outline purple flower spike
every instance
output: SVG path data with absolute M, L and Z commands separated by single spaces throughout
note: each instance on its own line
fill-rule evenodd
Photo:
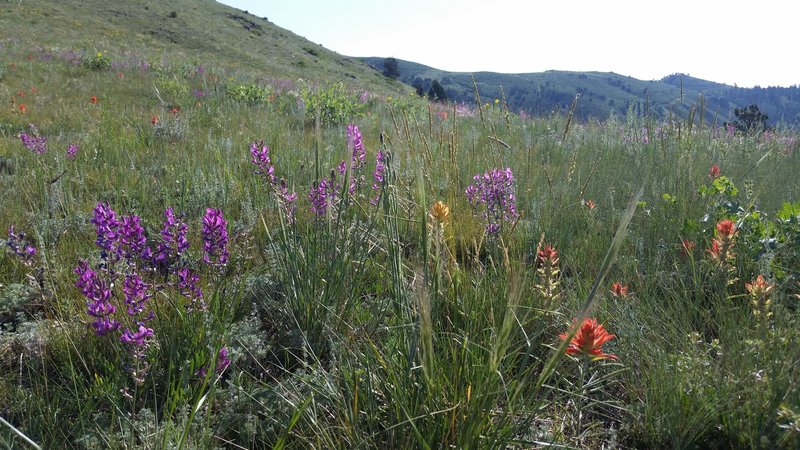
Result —
M 128 306 L 127 313 L 132 316 L 136 315 L 144 311 L 146 302 L 152 297 L 152 294 L 147 291 L 151 286 L 144 282 L 139 275 L 135 273 L 127 274 L 123 283 L 123 291 L 125 299 L 125 302 Z
M 98 203 L 94 209 L 94 216 L 91 222 L 95 225 L 97 234 L 96 244 L 103 250 L 101 257 L 115 259 L 119 257 L 119 229 L 121 224 L 117 217 L 116 212 L 106 203 Z
M 47 150 L 47 141 L 45 137 L 39 136 L 38 130 L 36 126 L 32 124 L 29 124 L 30 134 L 24 132 L 19 134 L 20 139 L 25 147 L 38 155 L 43 155 Z
M 30 267 L 33 263 L 37 252 L 37 249 L 26 240 L 26 236 L 24 232 L 16 232 L 15 228 L 12 224 L 8 230 L 8 239 L 6 243 L 7 247 L 11 250 L 12 253 L 22 260 L 23 264 Z
M 199 276 L 191 271 L 187 268 L 182 268 L 176 273 L 178 280 L 178 285 L 179 293 L 190 300 L 190 304 L 186 307 L 191 311 L 196 309 L 205 310 L 205 304 L 203 299 L 204 295 L 202 289 L 198 286 L 199 282 Z
M 376 166 L 372 176 L 374 181 L 372 187 L 376 194 L 370 202 L 374 206 L 376 206 L 380 197 L 380 190 L 383 184 L 385 175 L 386 168 L 385 161 L 385 155 L 383 151 L 379 150 L 377 154 L 376 162 Z
M 161 232 L 162 242 L 158 244 L 153 260 L 154 264 L 161 267 L 168 267 L 178 261 L 183 253 L 189 248 L 189 243 L 186 237 L 188 230 L 188 226 L 176 218 L 172 208 L 168 208 L 165 212 L 166 217 Z
M 78 149 L 79 151 L 79 146 L 75 144 L 70 144 L 72 145 L 69 145 L 67 150 L 66 153 L 66 158 L 71 159 L 75 159 L 77 155 Z
M 349 143 L 351 143 L 353 151 L 352 157 L 353 169 L 357 170 L 364 166 L 366 159 L 366 154 L 362 139 L 362 136 L 358 127 L 354 123 L 347 126 L 347 138 Z
M 82 293 L 87 299 L 87 314 L 95 318 L 92 324 L 98 336 L 102 336 L 119 328 L 119 322 L 110 317 L 116 312 L 116 308 L 110 301 L 112 294 L 110 289 L 104 280 L 99 279 L 96 272 L 91 269 L 86 261 L 80 260 L 78 265 L 73 272 L 78 275 L 78 279 L 75 285 L 80 289 Z
M 511 168 L 501 169 L 496 168 L 487 173 L 474 175 L 475 183 L 470 185 L 465 191 L 469 204 L 475 209 L 484 204 L 486 208 L 483 216 L 486 221 L 486 231 L 489 236 L 497 235 L 501 230 L 503 222 L 513 223 L 519 216 L 516 209 L 515 188 L 515 181 Z
M 216 373 L 219 374 L 225 370 L 231 363 L 229 356 L 228 351 L 226 347 L 222 347 L 218 354 L 216 366 Z
M 118 251 L 120 255 L 130 261 L 134 258 L 141 257 L 145 254 L 146 240 L 140 217 L 133 215 L 131 216 L 123 217 L 121 224 L 119 238 L 119 244 Z
M 120 337 L 121 342 L 139 347 L 146 347 L 147 341 L 146 343 L 147 338 L 152 337 L 154 333 L 153 329 L 145 327 L 143 323 L 138 323 L 138 329 L 135 333 L 128 329 L 125 329 Z
M 203 258 L 206 263 L 217 266 L 222 266 L 226 264 L 228 260 L 229 254 L 227 247 L 228 240 L 227 225 L 228 222 L 224 219 L 221 210 L 207 207 L 205 216 L 203 217 L 202 234 L 204 245 L 204 253 Z
M 251 144 L 250 151 L 253 157 L 251 162 L 258 167 L 254 174 L 262 175 L 271 183 L 275 183 L 274 167 L 269 156 L 269 148 L 263 144 L 263 141 L 258 141 Z

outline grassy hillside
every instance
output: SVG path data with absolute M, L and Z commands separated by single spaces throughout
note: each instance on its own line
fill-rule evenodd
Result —
M 414 94 L 398 95 L 387 82 L 329 82 L 323 71 L 301 71 L 287 58 L 275 72 L 254 56 L 208 52 L 209 44 L 188 34 L 172 44 L 148 32 L 112 37 L 110 18 L 125 15 L 144 30 L 171 29 L 160 20 L 182 19 L 209 35 L 240 34 L 241 21 L 224 19 L 229 10 L 212 3 L 174 3 L 150 17 L 157 4 L 91 3 L 96 9 L 41 2 L 3 2 L 3 22 L 13 21 L 14 36 L 0 35 L 0 197 L 0 448 L 93 449 L 191 449 L 640 448 L 800 448 L 800 309 L 800 139 L 789 130 L 747 135 L 688 120 L 660 121 L 651 116 L 584 122 L 562 113 L 527 118 L 511 113 L 503 100 L 476 107 L 428 102 Z M 75 45 L 66 41 L 78 23 L 105 37 Z M 332 81 L 340 80 L 334 54 L 328 60 Z M 41 42 L 19 36 L 28 26 Z M 232 40 L 217 44 L 234 52 Z
M 612 114 L 623 118 L 630 111 L 638 115 L 652 114 L 662 120 L 672 117 L 686 118 L 691 114 L 706 121 L 721 123 L 732 120 L 734 108 L 756 104 L 771 117 L 770 123 L 796 126 L 800 124 L 800 88 L 739 88 L 679 74 L 668 76 L 660 80 L 645 81 L 614 73 L 550 71 L 540 73 L 506 74 L 487 72 L 466 73 L 448 72 L 411 62 L 398 60 L 398 79 L 427 93 L 433 80 L 439 80 L 451 101 L 471 103 L 475 102 L 473 78 L 483 99 L 491 101 L 504 95 L 510 109 L 540 116 L 553 112 L 569 110 L 576 95 L 580 96 L 576 106 L 576 115 L 581 118 L 608 119 Z M 363 60 L 382 72 L 384 58 L 368 57 Z
M 73 52 L 76 57 L 103 51 L 119 65 L 146 62 L 153 64 L 189 64 L 193 61 L 224 68 L 256 78 L 274 77 L 295 80 L 299 78 L 336 81 L 380 92 L 404 92 L 406 88 L 400 84 L 379 75 L 359 61 L 339 55 L 304 39 L 261 18 L 210 0 L 177 0 L 168 2 L 143 0 L 112 2 L 97 0 L 72 1 L 32 0 L 19 1 L 3 0 L 0 4 L 0 27 L 4 46 L 21 51 L 41 51 L 58 54 Z

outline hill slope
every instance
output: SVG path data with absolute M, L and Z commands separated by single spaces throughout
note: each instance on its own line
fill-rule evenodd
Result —
M 504 94 L 510 108 L 515 111 L 522 110 L 535 115 L 544 115 L 556 110 L 568 110 L 576 95 L 580 95 L 576 110 L 577 117 L 606 119 L 611 115 L 625 116 L 631 107 L 637 113 L 654 113 L 661 118 L 668 118 L 671 114 L 683 117 L 700 108 L 705 111 L 704 120 L 722 122 L 733 118 L 733 108 L 756 104 L 769 115 L 772 123 L 800 124 L 800 89 L 796 86 L 788 88 L 741 88 L 699 79 L 681 74 L 670 75 L 660 80 L 645 81 L 614 73 L 549 71 L 539 73 L 505 74 L 490 72 L 465 73 L 444 71 L 413 62 L 398 60 L 399 80 L 414 87 L 420 92 L 427 93 L 435 79 L 441 84 L 450 100 L 471 103 L 475 101 L 473 78 L 484 101 L 499 98 Z M 365 57 L 364 61 L 383 73 L 385 57 Z
M 277 26 L 267 20 L 210 0 L 175 0 L 168 2 L 153 0 L 129 0 L 123 1 L 85 0 L 80 1 L 36 0 L 15 1 L 3 0 L 0 4 L 0 27 L 3 31 L 0 41 L 4 47 L 33 51 L 74 51 L 91 55 L 99 51 L 107 52 L 115 60 L 139 58 L 152 62 L 166 59 L 193 61 L 199 64 L 220 66 L 262 77 L 340 81 L 352 86 L 384 92 L 409 92 L 406 87 L 377 73 L 358 60 L 337 54 Z

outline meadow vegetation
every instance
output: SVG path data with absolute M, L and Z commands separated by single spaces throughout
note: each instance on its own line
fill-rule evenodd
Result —
M 583 123 L 568 113 L 526 119 L 510 112 L 502 99 L 485 98 L 474 106 L 437 103 L 402 94 L 374 93 L 340 83 L 257 77 L 187 58 L 155 62 L 128 50 L 122 57 L 111 49 L 77 52 L 27 46 L 9 39 L 0 42 L 0 188 L 2 192 L 0 281 L 0 444 L 15 448 L 576 448 L 797 448 L 800 444 L 800 330 L 797 326 L 800 258 L 800 150 L 794 131 L 782 129 L 746 134 L 705 122 L 638 115 Z

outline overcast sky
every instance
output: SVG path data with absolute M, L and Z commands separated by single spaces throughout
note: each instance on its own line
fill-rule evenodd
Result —
M 646 80 L 659 79 L 676 71 L 708 80 L 746 87 L 800 85 L 800 59 L 798 55 L 800 20 L 800 3 L 796 0 L 725 1 L 711 0 L 547 0 L 410 0 L 392 1 L 368 0 L 219 0 L 223 3 L 250 12 L 338 53 L 349 56 L 391 56 L 424 64 L 447 71 L 539 72 L 547 70 L 610 71 Z

